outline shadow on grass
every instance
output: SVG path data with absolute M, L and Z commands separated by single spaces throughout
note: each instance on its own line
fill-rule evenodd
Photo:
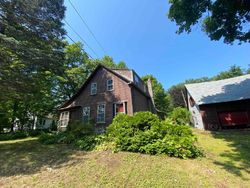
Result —
M 248 130 L 222 130 L 224 131 L 216 132 L 212 132 L 213 137 L 218 139 L 222 139 L 228 143 L 228 145 L 233 149 L 228 151 L 227 150 L 222 152 L 219 156 L 223 158 L 223 160 L 218 161 L 218 160 L 214 162 L 215 164 L 220 166 L 222 167 L 230 173 L 241 177 L 244 179 L 242 172 L 247 172 L 245 173 L 250 174 L 250 131 Z
M 17 175 L 27 175 L 36 173 L 42 170 L 48 170 L 48 171 L 66 166 L 72 165 L 76 163 L 83 162 L 88 158 L 84 157 L 85 153 L 80 151 L 75 150 L 74 148 L 68 145 L 44 145 L 40 143 L 36 140 L 24 140 L 20 141 L 11 143 L 0 143 L 0 177 L 3 176 L 7 177 Z

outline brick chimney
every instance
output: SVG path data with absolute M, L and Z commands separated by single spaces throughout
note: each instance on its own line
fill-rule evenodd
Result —
M 147 81 L 148 92 L 152 102 L 153 109 L 154 113 L 156 109 L 155 110 L 154 96 L 153 91 L 151 78 L 150 80 L 150 77 Z

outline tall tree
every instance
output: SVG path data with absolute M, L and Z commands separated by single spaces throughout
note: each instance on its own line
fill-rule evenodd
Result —
M 53 90 L 52 86 L 50 82 L 54 75 L 61 74 L 62 70 L 61 68 L 64 57 L 63 49 L 64 47 L 63 38 L 65 33 L 62 22 L 64 15 L 65 8 L 63 4 L 63 0 L 52 1 L 42 0 L 1 0 L 0 3 L 0 84 L 0 104 L 7 102 L 12 105 L 12 121 L 16 118 L 22 119 L 24 115 L 27 116 L 31 113 L 45 110 L 50 111 L 53 105 L 49 101 L 53 100 L 52 96 Z
M 250 32 L 249 28 L 250 14 L 250 5 L 249 0 L 186 0 L 168 0 L 171 5 L 169 10 L 168 17 L 173 21 L 179 26 L 177 33 L 187 32 L 191 32 L 192 26 L 193 26 L 202 22 L 201 26 L 203 31 L 205 31 L 211 40 L 219 40 L 224 37 L 224 43 L 232 43 L 236 40 L 240 42 L 250 42 Z
M 152 87 L 154 96 L 154 101 L 157 112 L 160 117 L 163 118 L 171 111 L 172 107 L 170 101 L 170 97 L 165 91 L 161 83 L 152 75 L 146 75 L 142 77 L 142 79 L 146 84 L 149 78 L 150 79 L 152 83 Z

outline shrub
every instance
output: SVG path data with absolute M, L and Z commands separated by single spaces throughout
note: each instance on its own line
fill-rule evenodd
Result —
M 0 134 L 0 141 L 13 140 L 18 139 L 22 139 L 28 137 L 28 133 L 26 132 L 16 132 L 12 133 L 8 133 Z
M 93 135 L 89 135 L 91 136 L 87 136 L 80 138 L 82 139 L 77 140 L 76 145 L 77 147 L 83 150 L 89 151 L 90 150 L 94 149 L 95 145 L 96 145 L 96 141 L 95 138 L 97 138 Z
M 67 130 L 69 132 L 77 137 L 80 137 L 86 135 L 90 135 L 94 133 L 94 126 L 92 122 L 90 120 L 88 123 L 84 123 L 81 121 L 74 121 L 72 122 L 68 125 Z
M 170 117 L 174 122 L 175 124 L 180 125 L 186 125 L 190 123 L 190 113 L 186 108 L 176 107 L 178 108 L 174 108 L 174 110 L 170 113 Z
M 63 133 L 44 133 L 42 134 L 41 134 L 38 140 L 42 143 L 45 144 L 69 144 L 74 143 L 76 139 L 74 135 L 73 134 Z
M 115 118 L 112 123 L 107 129 L 107 137 L 109 141 L 114 143 L 116 150 L 120 150 L 127 151 L 137 152 L 149 154 L 166 154 L 170 156 L 178 157 L 183 158 L 192 158 L 197 157 L 202 155 L 202 152 L 195 145 L 196 137 L 192 133 L 190 127 L 183 125 L 177 126 L 173 124 L 169 121 L 162 121 L 155 115 L 149 112 L 140 112 L 132 116 L 121 114 L 116 117 Z
M 58 138 L 56 134 L 50 133 L 45 133 L 41 134 L 38 140 L 42 143 L 45 144 L 53 144 L 57 143 Z

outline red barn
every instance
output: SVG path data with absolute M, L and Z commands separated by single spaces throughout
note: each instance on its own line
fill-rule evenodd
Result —
M 246 127 L 250 124 L 250 74 L 242 76 L 223 80 L 206 82 L 201 83 L 189 84 L 185 85 L 187 91 L 188 107 L 192 115 L 194 127 L 207 130 L 216 130 L 220 128 L 226 128 L 239 126 Z

